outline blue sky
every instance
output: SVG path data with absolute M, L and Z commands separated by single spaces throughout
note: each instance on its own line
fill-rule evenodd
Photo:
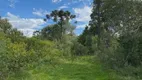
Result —
M 45 15 L 56 9 L 57 10 L 63 9 L 64 10 L 68 10 L 73 14 L 77 15 L 77 16 L 74 20 L 78 21 L 78 24 L 75 25 L 77 26 L 75 32 L 78 35 L 82 32 L 85 26 L 86 25 L 87 25 L 90 19 L 91 9 L 91 4 L 93 0 L 0 0 L 0 16 L 2 16 L 2 18 L 6 18 L 10 20 L 8 21 L 14 26 L 12 27 L 16 28 L 24 33 L 24 35 L 29 36 L 29 37 L 32 36 L 33 31 L 38 30 L 39 30 L 47 25 L 49 25 L 53 22 L 49 21 L 45 22 L 44 23 L 43 18 L 45 18 Z

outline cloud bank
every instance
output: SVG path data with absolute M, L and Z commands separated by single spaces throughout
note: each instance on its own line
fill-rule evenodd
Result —
M 7 18 L 14 28 L 16 28 L 24 33 L 25 36 L 30 37 L 32 36 L 34 31 L 39 28 L 46 23 L 42 20 L 44 19 L 27 18 L 22 18 L 9 12 L 7 12 L 7 14 L 5 18 Z

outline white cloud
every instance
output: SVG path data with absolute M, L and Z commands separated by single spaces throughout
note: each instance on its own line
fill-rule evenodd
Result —
M 28 37 L 32 37 L 33 35 L 33 31 L 34 33 L 35 29 L 17 29 L 20 31 L 26 36 Z
M 76 16 L 76 20 L 81 22 L 85 22 L 85 23 L 90 21 L 91 17 L 90 19 L 90 15 L 92 12 L 91 13 L 92 7 L 86 6 L 82 7 L 84 8 L 75 8 L 73 9 L 77 17 Z
M 53 3 L 61 2 L 63 0 L 52 0 Z
M 9 7 L 14 8 L 15 8 L 15 4 L 19 1 L 17 0 L 7 0 L 10 2 Z
M 31 37 L 36 28 L 38 28 L 44 24 L 46 23 L 42 20 L 44 19 L 27 18 L 22 18 L 16 15 L 12 14 L 9 12 L 7 12 L 7 16 L 4 18 L 7 18 L 14 28 L 16 28 L 24 33 L 25 36 Z
M 50 12 L 48 12 L 45 10 L 41 9 L 37 9 L 33 8 L 33 12 L 32 13 L 37 16 L 42 17 L 49 13 Z
M 64 9 L 69 7 L 65 5 L 62 6 L 61 7 L 60 5 L 59 10 Z

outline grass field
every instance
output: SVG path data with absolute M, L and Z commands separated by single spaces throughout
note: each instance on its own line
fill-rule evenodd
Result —
M 59 63 L 53 66 L 51 64 L 41 63 L 37 66 L 33 68 L 26 71 L 24 71 L 18 72 L 14 75 L 9 76 L 8 80 L 121 80 L 117 78 L 119 77 L 113 72 L 109 70 L 105 70 L 101 65 L 98 60 L 96 60 L 92 57 L 78 57 L 80 58 L 76 58 L 73 62 L 68 60 L 63 60 Z M 95 62 L 92 62 L 93 61 Z

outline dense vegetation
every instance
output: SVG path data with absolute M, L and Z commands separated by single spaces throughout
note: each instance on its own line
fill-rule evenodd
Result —
M 48 19 L 52 19 L 55 24 L 49 25 L 40 30 L 33 33 L 33 37 L 29 38 L 25 37 L 21 32 L 11 26 L 7 19 L 0 19 L 0 80 L 141 80 L 142 78 L 142 18 L 142 13 L 141 15 L 142 7 L 142 2 L 137 0 L 136 1 L 132 0 L 94 0 L 92 12 L 91 16 L 91 20 L 84 30 L 82 34 L 78 36 L 74 35 L 74 30 L 76 27 L 77 21 L 70 23 L 71 20 L 77 16 L 71 14 L 69 11 L 57 10 L 52 11 L 51 13 L 46 15 L 45 21 Z

